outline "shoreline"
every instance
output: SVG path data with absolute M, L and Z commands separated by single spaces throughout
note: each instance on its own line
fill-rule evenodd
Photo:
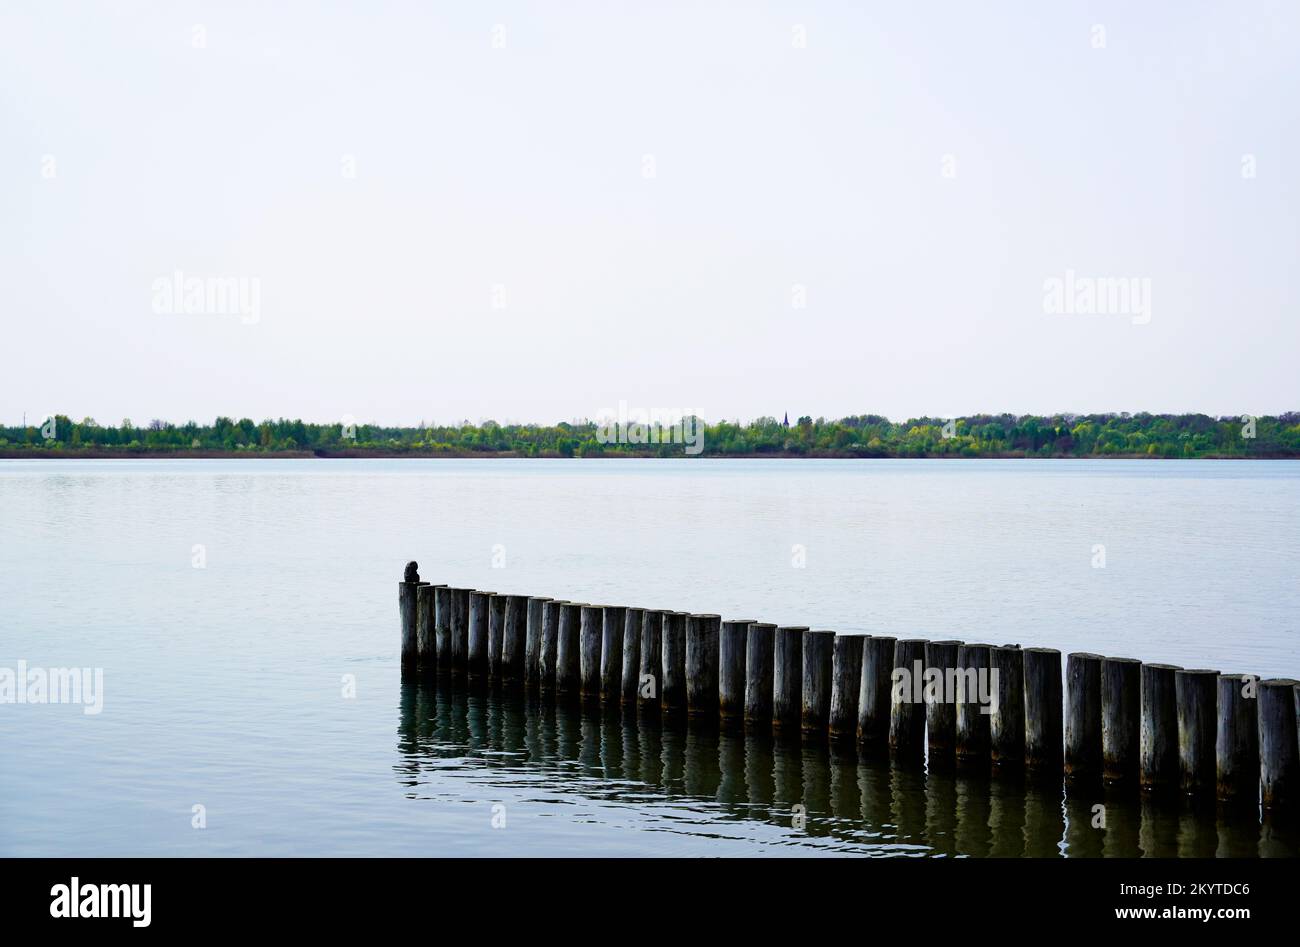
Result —
M 1261 460 L 1300 461 L 1300 457 L 1286 454 L 1262 454 L 1254 456 L 1228 455 L 1221 454 L 1171 458 L 1141 454 L 1055 455 L 1044 457 L 1017 452 L 963 456 L 940 454 L 912 457 L 892 455 L 864 455 L 828 453 L 757 452 L 737 454 L 689 455 L 683 453 L 669 456 L 615 452 L 588 457 L 564 457 L 555 452 L 545 452 L 535 456 L 510 451 L 490 452 L 455 451 L 308 451 L 304 450 L 264 451 L 216 451 L 208 450 L 152 451 L 57 450 L 18 451 L 0 449 L 0 460 L 165 460 L 232 459 L 268 460 L 280 459 L 339 460 L 374 459 L 451 460 L 570 460 L 579 461 L 602 460 L 683 460 L 720 461 L 735 460 L 925 460 L 948 461 L 997 460 L 1058 460 L 1081 461 L 1141 460 L 1174 463 L 1185 461 L 1257 461 Z

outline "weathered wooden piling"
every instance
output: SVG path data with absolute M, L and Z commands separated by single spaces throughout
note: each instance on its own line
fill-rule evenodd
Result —
M 891 678 L 891 711 L 889 733 L 890 752 L 899 759 L 911 762 L 919 762 L 924 758 L 925 734 L 924 673 L 926 639 L 898 639 L 895 644 L 893 666 L 895 677 Z
M 622 703 L 626 705 L 635 705 L 638 689 L 640 673 L 640 653 L 645 609 L 628 607 L 625 614 L 622 645 L 621 696 Z
M 454 605 L 455 589 L 445 586 L 435 586 L 434 613 L 434 631 L 436 662 L 440 672 L 450 672 L 453 666 L 452 655 L 451 628 Z
M 529 598 L 524 595 L 510 595 L 506 597 L 500 664 L 500 679 L 506 682 L 522 682 L 525 678 L 525 664 Z
M 504 594 L 493 594 L 488 601 L 488 617 L 487 671 L 490 678 L 500 679 L 502 650 L 505 631 L 505 611 L 509 596 Z
M 963 644 L 958 647 L 957 664 L 961 689 L 956 707 L 955 761 L 962 767 L 985 767 L 990 757 L 990 715 L 996 694 L 991 691 L 992 681 L 990 670 L 990 645 L 979 643 Z
M 1271 813 L 1284 810 L 1294 810 L 1300 802 L 1300 747 L 1297 743 L 1297 711 L 1295 689 L 1297 682 L 1291 679 L 1269 679 L 1258 682 L 1258 724 L 1260 755 L 1260 768 L 1263 808 Z
M 400 645 L 401 663 L 403 667 L 412 668 L 416 667 L 418 660 L 417 638 L 418 606 L 417 600 L 420 583 L 417 563 L 409 562 L 406 567 L 403 580 L 399 584 L 399 609 L 401 636 Z
M 704 739 L 694 721 L 714 718 L 843 738 L 855 734 L 864 749 L 886 745 L 900 761 L 920 760 L 928 747 L 932 766 L 952 760 L 1012 765 L 1078 780 L 1102 776 L 1109 783 L 1134 782 L 1149 790 L 1178 789 L 1192 795 L 1253 806 L 1261 796 L 1271 817 L 1300 805 L 1300 685 L 1289 679 L 1270 680 L 1078 652 L 1069 654 L 1063 679 L 1060 651 L 836 633 L 697 614 L 563 602 L 540 596 L 504 595 L 422 582 L 412 561 L 398 586 L 402 669 L 488 675 L 507 685 L 534 687 L 645 708 L 687 709 L 697 740 Z
M 1066 776 L 1072 780 L 1080 781 L 1098 779 L 1102 772 L 1102 655 L 1082 652 L 1068 654 L 1066 665 L 1066 707 L 1064 767 Z
M 749 628 L 754 622 L 748 619 L 723 621 L 719 637 L 719 713 L 721 718 L 728 720 L 742 719 L 745 712 L 746 692 L 746 675 Z
M 604 634 L 604 619 L 605 607 L 601 605 L 583 605 L 580 610 L 579 661 L 580 694 L 584 700 L 599 698 L 601 686 L 601 657 Z
M 774 638 L 773 703 L 772 713 L 774 728 L 799 727 L 802 711 L 802 637 L 810 630 L 805 626 L 783 626 L 776 629 Z
M 580 694 L 581 686 L 581 635 L 580 630 L 582 605 L 574 602 L 562 602 L 557 626 L 556 649 L 555 686 L 557 693 L 572 695 Z
M 1025 765 L 1028 770 L 1039 773 L 1050 773 L 1060 778 L 1063 763 L 1062 684 L 1061 652 L 1055 649 L 1034 647 L 1023 649 L 1025 713 Z
M 620 698 L 622 683 L 623 659 L 623 640 L 625 632 L 626 608 L 622 606 L 605 606 L 602 618 L 602 631 L 600 661 L 600 695 L 603 700 L 617 702 Z
M 661 638 L 662 662 L 661 701 L 664 710 L 673 710 L 684 708 L 686 703 L 686 613 L 666 610 L 663 614 Z
M 657 708 L 660 704 L 660 694 L 663 675 L 663 660 L 662 637 L 665 612 L 657 609 L 646 609 L 642 618 L 638 694 L 638 706 L 645 709 Z
M 691 614 L 686 616 L 686 634 L 685 643 L 687 710 L 693 716 L 718 716 L 719 690 L 718 692 L 720 616 L 713 614 Z
M 546 690 L 555 688 L 561 607 L 567 603 L 563 601 L 547 599 L 543 601 L 542 629 L 539 656 L 538 678 L 540 686 Z
M 926 687 L 924 693 L 928 755 L 931 766 L 942 766 L 955 762 L 957 696 L 955 689 L 958 655 L 962 642 L 958 640 L 938 640 L 925 642 L 925 665 L 927 669 L 934 668 L 942 674 L 934 687 Z
M 748 626 L 746 640 L 744 718 L 748 724 L 770 724 L 772 717 L 774 678 L 774 653 L 776 626 L 770 623 L 754 622 Z
M 417 587 L 417 610 L 416 635 L 417 665 L 423 673 L 430 674 L 436 670 L 437 662 L 435 634 L 435 591 L 445 586 L 422 583 Z
M 467 671 L 475 676 L 488 673 L 489 633 L 491 602 L 496 596 L 491 592 L 475 590 L 470 592 L 467 664 Z
M 546 604 L 552 600 L 548 598 L 532 596 L 528 598 L 525 637 L 524 662 L 524 678 L 526 685 L 531 687 L 540 685 L 542 668 L 542 643 L 544 632 Z
M 860 634 L 843 634 L 835 636 L 833 646 L 829 733 L 834 740 L 841 740 L 856 737 L 858 724 L 864 645 L 868 636 Z
M 466 588 L 455 588 L 453 594 L 449 633 L 451 640 L 452 666 L 454 671 L 464 671 L 468 664 L 468 631 L 470 619 L 471 590 Z
M 1102 661 L 1102 732 L 1103 776 L 1106 781 L 1113 784 L 1136 783 L 1139 778 L 1141 701 L 1141 662 L 1136 659 L 1121 657 L 1105 657 Z
M 1014 644 L 990 648 L 990 674 L 994 676 L 996 697 L 990 719 L 990 759 L 993 765 L 1000 768 L 1014 768 L 1023 766 L 1025 745 L 1024 694 L 1024 656 L 1020 648 Z
M 1259 678 L 1253 675 L 1241 674 L 1220 674 L 1217 681 L 1216 768 L 1216 796 L 1225 803 L 1239 803 L 1253 807 L 1257 805 L 1260 795 L 1260 772 L 1257 702 Z
M 835 632 L 826 630 L 810 630 L 804 634 L 802 643 L 801 728 L 807 734 L 825 735 L 828 731 L 833 677 L 833 657 Z
M 1208 795 L 1215 790 L 1216 770 L 1217 681 L 1219 674 L 1218 670 L 1186 669 L 1175 672 L 1180 787 L 1184 793 L 1195 796 Z
M 1172 665 L 1143 663 L 1141 667 L 1141 712 L 1140 761 L 1139 777 L 1142 788 L 1151 791 L 1161 791 L 1175 788 L 1179 781 L 1178 731 L 1175 674 L 1180 668 Z
M 857 730 L 859 744 L 866 750 L 881 750 L 887 747 L 892 713 L 892 674 L 894 666 L 894 655 L 897 639 L 890 636 L 871 635 L 864 641 L 863 666 L 859 699 L 859 710 Z

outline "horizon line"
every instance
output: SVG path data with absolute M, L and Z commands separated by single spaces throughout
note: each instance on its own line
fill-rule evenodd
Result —
M 76 425 L 90 419 L 99 428 L 118 427 L 128 421 L 137 428 L 158 422 L 176 427 L 188 425 L 210 426 L 224 418 L 236 423 L 245 419 L 258 423 L 285 421 L 322 426 L 344 423 L 385 428 L 445 428 L 482 427 L 490 423 L 500 427 L 556 427 L 561 424 L 585 425 L 615 422 L 622 424 L 672 424 L 688 417 L 707 424 L 734 424 L 746 428 L 768 418 L 783 424 L 782 417 L 773 415 L 757 415 L 746 419 L 721 417 L 710 418 L 698 412 L 683 411 L 670 421 L 663 409 L 637 408 L 622 416 L 602 416 L 562 419 L 548 422 L 507 418 L 501 421 L 488 417 L 452 421 L 420 420 L 414 423 L 361 420 L 349 414 L 327 421 L 281 415 L 256 418 L 249 415 L 215 414 L 210 421 L 200 421 L 193 417 L 180 421 L 152 416 L 142 423 L 126 417 L 117 422 L 104 423 L 90 414 L 78 419 L 68 413 L 27 414 L 15 424 L 0 422 L 0 427 L 22 429 L 35 426 L 52 416 L 63 416 Z M 845 414 L 837 417 L 804 415 L 815 423 L 835 423 L 863 418 L 875 418 L 890 424 L 924 421 L 956 421 L 974 418 L 1053 419 L 1073 419 L 1095 417 L 1144 417 L 1171 418 L 1204 417 L 1220 423 L 1254 419 L 1279 419 L 1292 415 L 1300 415 L 1300 407 L 1273 413 L 1256 414 L 1248 412 L 1213 414 L 1201 411 L 1061 411 L 1049 413 L 983 412 L 949 415 L 920 414 L 899 419 L 876 413 Z M 645 421 L 631 416 L 631 412 L 645 416 Z M 799 422 L 790 420 L 791 427 Z

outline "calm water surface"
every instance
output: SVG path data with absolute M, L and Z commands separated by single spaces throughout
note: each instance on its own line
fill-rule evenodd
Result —
M 423 579 L 508 592 L 696 611 L 836 629 L 1044 645 L 1265 675 L 1300 675 L 1300 465 L 1283 462 L 817 461 L 231 461 L 0 461 L 0 667 L 103 667 L 104 711 L 91 716 L 75 705 L 0 705 L 0 854 L 970 854 L 1295 854 L 1295 838 L 1254 821 L 1106 796 L 1108 830 L 1087 828 L 1090 797 L 1011 780 L 904 771 L 815 747 L 580 711 L 441 682 L 401 682 L 395 587 L 406 559 L 418 559 Z M 207 828 L 192 828 L 194 805 L 205 806 Z

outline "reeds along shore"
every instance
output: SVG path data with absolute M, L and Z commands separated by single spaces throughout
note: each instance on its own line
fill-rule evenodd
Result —
M 1179 795 L 1248 807 L 1262 806 L 1266 817 L 1294 816 L 1300 808 L 1300 684 L 1290 679 L 1261 680 L 1254 675 L 1185 668 L 1086 653 L 1063 655 L 1055 649 L 848 634 L 701 614 L 510 595 L 422 582 L 412 561 L 398 587 L 403 672 L 463 676 L 567 699 L 681 716 L 697 723 L 763 728 L 804 739 L 829 740 L 927 768 L 1003 771 L 1146 792 L 1148 796 Z

